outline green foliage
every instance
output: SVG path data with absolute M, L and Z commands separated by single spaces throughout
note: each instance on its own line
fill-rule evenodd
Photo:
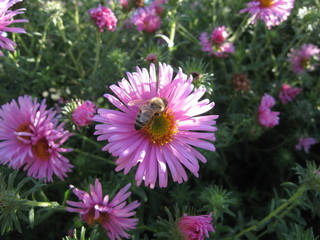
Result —
M 77 234 L 77 229 L 74 229 L 73 232 L 72 236 L 67 236 L 62 239 L 64 240 L 97 240 L 99 236 L 99 233 L 96 231 L 92 231 L 92 232 L 89 237 L 86 237 L 86 228 L 82 227 L 81 228 L 80 237 L 78 233 Z
M 22 233 L 22 229 L 19 220 L 22 220 L 26 222 L 30 222 L 31 225 L 33 225 L 34 219 L 34 209 L 27 205 L 28 200 L 27 199 L 29 196 L 38 191 L 44 184 L 40 182 L 34 180 L 33 178 L 29 177 L 23 179 L 17 183 L 15 183 L 17 171 L 13 171 L 15 172 L 5 174 L 5 172 L 0 172 L 0 213 L 1 231 L 1 235 L 12 230 L 16 230 Z M 23 189 L 27 186 L 25 185 L 29 185 L 27 189 Z M 29 219 L 27 214 L 26 212 L 29 212 Z

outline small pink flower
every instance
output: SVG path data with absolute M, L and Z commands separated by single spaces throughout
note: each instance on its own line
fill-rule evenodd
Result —
M 149 53 L 146 57 L 146 59 L 145 60 L 151 63 L 156 63 L 157 62 L 157 58 L 156 54 L 152 53 Z
M 226 40 L 228 36 L 228 34 L 225 29 L 225 26 L 219 26 L 221 27 L 216 27 L 211 34 L 211 38 L 213 42 L 220 44 L 224 43 Z
M 316 45 L 312 44 L 303 44 L 300 49 L 291 49 L 290 53 L 288 55 L 288 60 L 291 65 L 291 70 L 297 74 L 300 75 L 304 73 L 306 71 L 311 71 L 315 70 L 318 65 L 318 63 L 320 59 L 320 50 Z
M 88 12 L 91 16 L 91 17 L 96 23 L 99 28 L 100 33 L 101 32 L 104 32 L 104 28 L 112 32 L 115 30 L 117 23 L 117 19 L 116 17 L 110 8 L 102 6 L 99 4 L 97 8 L 93 8 L 88 11 Z
M 199 37 L 201 48 L 202 51 L 206 52 L 210 55 L 216 56 L 216 57 L 220 58 L 227 57 L 235 52 L 235 48 L 233 44 L 231 42 L 227 42 L 228 33 L 226 32 L 225 27 L 226 26 L 219 26 L 221 27 L 216 27 L 212 32 L 210 38 L 206 32 L 202 32 Z
M 106 233 L 111 240 L 121 240 L 121 238 L 128 238 L 131 236 L 125 231 L 134 230 L 139 219 L 133 218 L 129 218 L 136 214 L 133 210 L 140 206 L 139 201 L 134 201 L 129 204 L 125 201 L 131 194 L 131 192 L 127 192 L 131 185 L 132 184 L 128 184 L 118 192 L 114 198 L 111 201 L 108 194 L 103 197 L 102 186 L 97 178 L 93 187 L 90 183 L 90 194 L 84 191 L 73 187 L 73 193 L 79 198 L 80 202 L 67 201 L 67 203 L 70 207 L 65 208 L 70 212 L 78 212 L 83 220 L 89 225 L 92 225 L 96 223 L 100 223 L 106 231 Z
M 275 104 L 275 99 L 271 96 L 269 94 L 265 94 L 262 98 L 259 108 L 258 113 L 258 120 L 259 124 L 267 128 L 271 128 L 279 124 L 279 116 L 280 112 L 275 112 L 271 111 L 271 106 L 272 108 Z
M 120 4 L 121 4 L 123 8 L 127 8 L 129 5 L 129 0 L 120 0 Z
M 303 88 L 296 88 L 289 86 L 291 85 L 286 84 L 282 84 L 281 91 L 280 89 L 279 97 L 282 103 L 285 104 L 286 104 L 291 101 L 299 94 L 302 89 Z
M 163 4 L 164 4 L 168 1 L 166 0 L 153 0 L 149 6 L 147 7 L 156 13 L 156 15 L 161 15 L 161 13 L 162 13 L 164 9 Z
M 192 216 L 187 216 L 185 213 L 178 221 L 178 228 L 180 232 L 183 239 L 184 240 L 204 240 L 204 237 L 209 238 L 209 232 L 214 232 L 214 229 L 212 225 L 212 213 L 208 214 L 210 215 Z
M 30 96 L 18 97 L 18 105 L 15 100 L 2 106 L 0 110 L 0 141 L 0 163 L 7 164 L 15 169 L 23 167 L 23 170 L 27 171 L 28 176 L 31 176 L 37 179 L 45 178 L 45 181 L 53 181 L 52 176 L 56 175 L 62 180 L 66 177 L 66 173 L 71 171 L 73 166 L 68 162 L 70 161 L 59 153 L 63 152 L 67 152 L 72 150 L 63 148 L 60 146 L 72 135 L 63 129 L 63 123 L 58 125 L 58 120 L 56 116 L 56 112 L 52 110 L 46 110 L 45 100 L 42 101 L 41 104 L 37 103 L 37 99 L 32 100 Z
M 95 104 L 90 101 L 86 101 L 83 103 L 78 103 L 78 107 L 73 111 L 72 116 L 72 121 L 78 126 L 85 126 L 91 124 L 93 120 L 94 115 L 96 112 L 96 108 Z
M 159 16 L 155 13 L 154 9 L 146 8 L 139 8 L 136 13 L 132 16 L 131 21 L 137 28 L 138 31 L 143 31 L 147 32 L 152 33 L 156 32 L 160 27 L 161 23 L 161 20 Z
M 309 150 L 311 146 L 317 143 L 318 143 L 318 139 L 317 141 L 316 139 L 311 137 L 307 137 L 305 138 L 301 137 L 299 140 L 298 144 L 294 147 L 298 150 L 301 150 L 303 148 L 306 153 L 309 153 Z
M 15 46 L 16 48 L 16 43 L 6 37 L 6 32 L 19 33 L 26 33 L 24 29 L 22 28 L 12 27 L 8 27 L 10 24 L 15 23 L 28 22 L 28 20 L 24 19 L 13 20 L 13 17 L 19 14 L 23 14 L 26 9 L 23 8 L 15 10 L 7 10 L 11 7 L 18 2 L 20 2 L 23 0 L 2 0 L 0 3 L 0 48 L 4 49 L 8 49 L 10 51 L 14 51 Z M 3 56 L 3 53 L 0 49 L 0 56 Z
M 294 6 L 294 0 L 254 0 L 247 3 L 247 8 L 241 10 L 240 13 L 249 12 L 251 16 L 252 20 L 252 24 L 255 24 L 258 19 L 259 19 L 263 20 L 268 28 L 269 29 L 274 26 L 278 25 L 287 19 L 291 12 Z

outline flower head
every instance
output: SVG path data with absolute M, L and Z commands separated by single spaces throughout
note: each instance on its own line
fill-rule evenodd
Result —
M 171 172 L 173 180 L 180 183 L 187 180 L 187 176 L 184 166 L 198 177 L 199 165 L 198 161 L 206 162 L 205 157 L 199 152 L 193 146 L 215 151 L 215 145 L 205 140 L 214 141 L 215 137 L 213 132 L 216 131 L 215 122 L 218 115 L 198 116 L 208 111 L 214 107 L 214 103 L 210 103 L 208 99 L 198 101 L 206 92 L 205 87 L 200 87 L 193 92 L 192 77 L 188 78 L 180 69 L 173 79 L 173 70 L 171 66 L 159 63 L 159 72 L 157 77 L 154 63 L 150 65 L 150 70 L 137 68 L 137 72 L 127 74 L 129 81 L 124 79 L 116 85 L 109 86 L 118 98 L 108 94 L 104 96 L 121 111 L 106 109 L 98 109 L 98 115 L 94 116 L 95 121 L 102 123 L 97 125 L 95 134 L 99 135 L 98 140 L 106 140 L 110 141 L 102 150 L 107 150 L 114 156 L 118 157 L 116 171 L 124 170 L 126 175 L 133 167 L 137 165 L 136 180 L 139 186 L 144 179 L 146 186 L 154 187 L 159 177 L 159 187 L 166 187 L 168 179 L 168 166 Z M 141 129 L 136 131 L 135 126 L 136 121 L 143 121 L 146 125 Z M 151 105 L 153 98 L 163 99 L 163 104 Z M 164 106 L 161 111 L 156 106 Z M 144 112 L 141 118 L 141 111 Z M 154 109 L 158 109 L 156 114 Z
M 161 19 L 160 18 L 156 13 L 153 8 L 149 8 L 147 7 L 145 8 L 139 8 L 136 13 L 132 16 L 131 20 L 132 24 L 136 26 L 138 31 L 143 31 L 147 32 L 152 33 L 156 32 L 160 27 L 161 23 Z
M 36 99 L 32 100 L 30 96 L 18 97 L 18 103 L 14 100 L 10 103 L 3 105 L 0 110 L 0 140 L 3 140 L 0 144 L 0 152 L 1 156 L 0 163 L 7 164 L 15 169 L 25 166 L 23 169 L 28 171 L 28 175 L 38 179 L 45 178 L 45 181 L 52 181 L 53 173 L 63 180 L 67 173 L 71 171 L 72 166 L 66 158 L 59 153 L 64 152 L 71 151 L 70 149 L 60 148 L 61 144 L 67 140 L 71 134 L 67 131 L 63 130 L 63 124 L 58 125 L 58 120 L 56 117 L 56 112 L 52 110 L 46 110 L 46 105 L 44 100 L 39 104 Z
M 216 56 L 216 57 L 220 58 L 224 57 L 228 57 L 229 55 L 234 53 L 235 49 L 234 45 L 230 42 L 227 42 L 228 33 L 226 32 L 225 27 L 226 26 L 219 26 L 221 27 L 216 27 L 212 32 L 210 38 L 208 34 L 209 33 L 203 32 L 201 33 L 199 38 L 202 51 L 206 52 L 210 55 Z
M 265 94 L 262 98 L 259 108 L 258 113 L 258 120 L 259 124 L 267 128 L 271 128 L 279 124 L 279 116 L 280 112 L 277 112 L 271 111 L 271 109 L 275 104 L 275 99 L 271 96 L 269 94 Z
M 90 194 L 84 191 L 73 187 L 73 193 L 79 198 L 80 202 L 68 201 L 66 202 L 70 207 L 65 208 L 70 212 L 78 212 L 86 223 L 90 225 L 97 223 L 101 224 L 105 230 L 108 236 L 112 240 L 121 240 L 121 238 L 129 238 L 128 230 L 135 229 L 138 219 L 130 217 L 136 214 L 133 210 L 140 206 L 139 201 L 134 201 L 127 205 L 126 199 L 132 194 L 128 190 L 132 184 L 128 184 L 118 192 L 116 196 L 111 200 L 108 195 L 103 196 L 102 187 L 98 179 L 96 179 L 94 186 L 90 185 Z
M 15 3 L 23 1 L 21 0 L 2 0 L 0 3 L 0 47 L 3 49 L 7 49 L 10 51 L 14 51 L 15 46 L 16 48 L 16 43 L 6 37 L 6 32 L 21 33 L 26 33 L 24 29 L 22 28 L 12 27 L 8 27 L 8 26 L 13 23 L 25 22 L 29 21 L 24 19 L 13 20 L 12 18 L 17 15 L 20 14 L 24 13 L 25 9 L 23 8 L 15 10 L 7 10 L 11 7 L 15 4 Z M 0 56 L 4 56 L 1 50 L 0 51 Z
M 291 70 L 297 74 L 302 74 L 306 71 L 313 71 L 318 65 L 317 61 L 318 63 L 320 60 L 320 50 L 316 45 L 312 44 L 303 44 L 300 49 L 291 49 L 291 51 L 288 55 L 288 60 L 291 65 Z
M 212 225 L 212 213 L 208 214 L 210 215 L 192 216 L 187 216 L 185 213 L 178 221 L 178 228 L 180 232 L 183 239 L 184 240 L 204 240 L 204 237 L 208 238 L 209 236 L 209 232 L 214 232 L 214 229 Z
M 301 137 L 295 147 L 297 150 L 301 150 L 303 148 L 306 153 L 309 153 L 310 147 L 315 144 L 319 142 L 314 138 L 310 137 L 303 138 L 305 137 Z
M 97 8 L 93 8 L 88 11 L 88 12 L 91 16 L 91 17 L 96 23 L 99 28 L 100 33 L 101 32 L 104 32 L 104 28 L 112 32 L 115 30 L 117 23 L 117 19 L 116 17 L 110 8 L 102 6 L 99 4 Z
M 278 25 L 287 19 L 291 12 L 294 6 L 294 0 L 253 0 L 248 3 L 247 4 L 247 8 L 241 10 L 240 13 L 249 12 L 251 15 L 252 20 L 252 24 L 255 24 L 258 19 L 259 19 L 263 20 L 268 28 L 269 29 L 274 26 Z
M 285 104 L 286 104 L 291 101 L 299 94 L 302 89 L 300 88 L 296 88 L 289 86 L 291 85 L 286 84 L 282 84 L 281 91 L 280 89 L 279 97 L 282 103 Z
M 96 108 L 95 104 L 90 101 L 85 101 L 84 103 L 78 102 L 78 104 L 77 108 L 73 111 L 72 116 L 72 121 L 78 126 L 85 126 L 91 124 L 93 120 L 94 115 L 96 112 Z
M 224 43 L 226 40 L 228 36 L 228 34 L 225 29 L 225 26 L 219 26 L 221 27 L 216 27 L 211 34 L 211 38 L 213 42 L 220 44 Z
M 251 85 L 249 80 L 247 76 L 241 73 L 236 73 L 232 78 L 232 84 L 235 91 L 242 91 L 247 92 L 251 90 Z

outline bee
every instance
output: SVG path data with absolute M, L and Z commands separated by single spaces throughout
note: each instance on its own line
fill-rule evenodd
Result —
M 135 119 L 134 126 L 136 130 L 138 130 L 143 129 L 146 125 L 152 121 L 153 121 L 154 117 L 158 116 L 163 112 L 164 112 L 168 104 L 167 100 L 164 98 L 158 97 L 154 97 L 154 98 L 147 100 L 134 100 L 129 102 L 127 106 L 139 106 L 139 111 Z

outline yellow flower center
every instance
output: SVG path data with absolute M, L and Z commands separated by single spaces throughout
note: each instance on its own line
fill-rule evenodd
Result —
M 29 126 L 29 123 L 23 123 L 19 125 L 16 131 L 16 132 L 20 133 L 21 132 L 33 133 L 32 132 Z M 18 136 L 21 138 L 28 140 L 30 140 L 30 136 Z
M 34 155 L 38 158 L 43 161 L 46 161 L 50 159 L 49 145 L 48 142 L 45 137 L 44 137 L 39 140 L 38 141 L 35 145 L 32 146 L 32 151 Z
M 166 144 L 172 141 L 173 137 L 178 131 L 176 120 L 175 121 L 174 116 L 170 111 L 166 111 L 159 115 L 160 116 L 155 116 L 152 121 L 145 126 L 142 131 L 146 136 L 148 136 L 150 142 L 162 145 Z
M 275 1 L 273 0 L 259 0 L 260 4 L 260 7 L 264 8 L 268 8 L 272 6 L 273 5 Z

